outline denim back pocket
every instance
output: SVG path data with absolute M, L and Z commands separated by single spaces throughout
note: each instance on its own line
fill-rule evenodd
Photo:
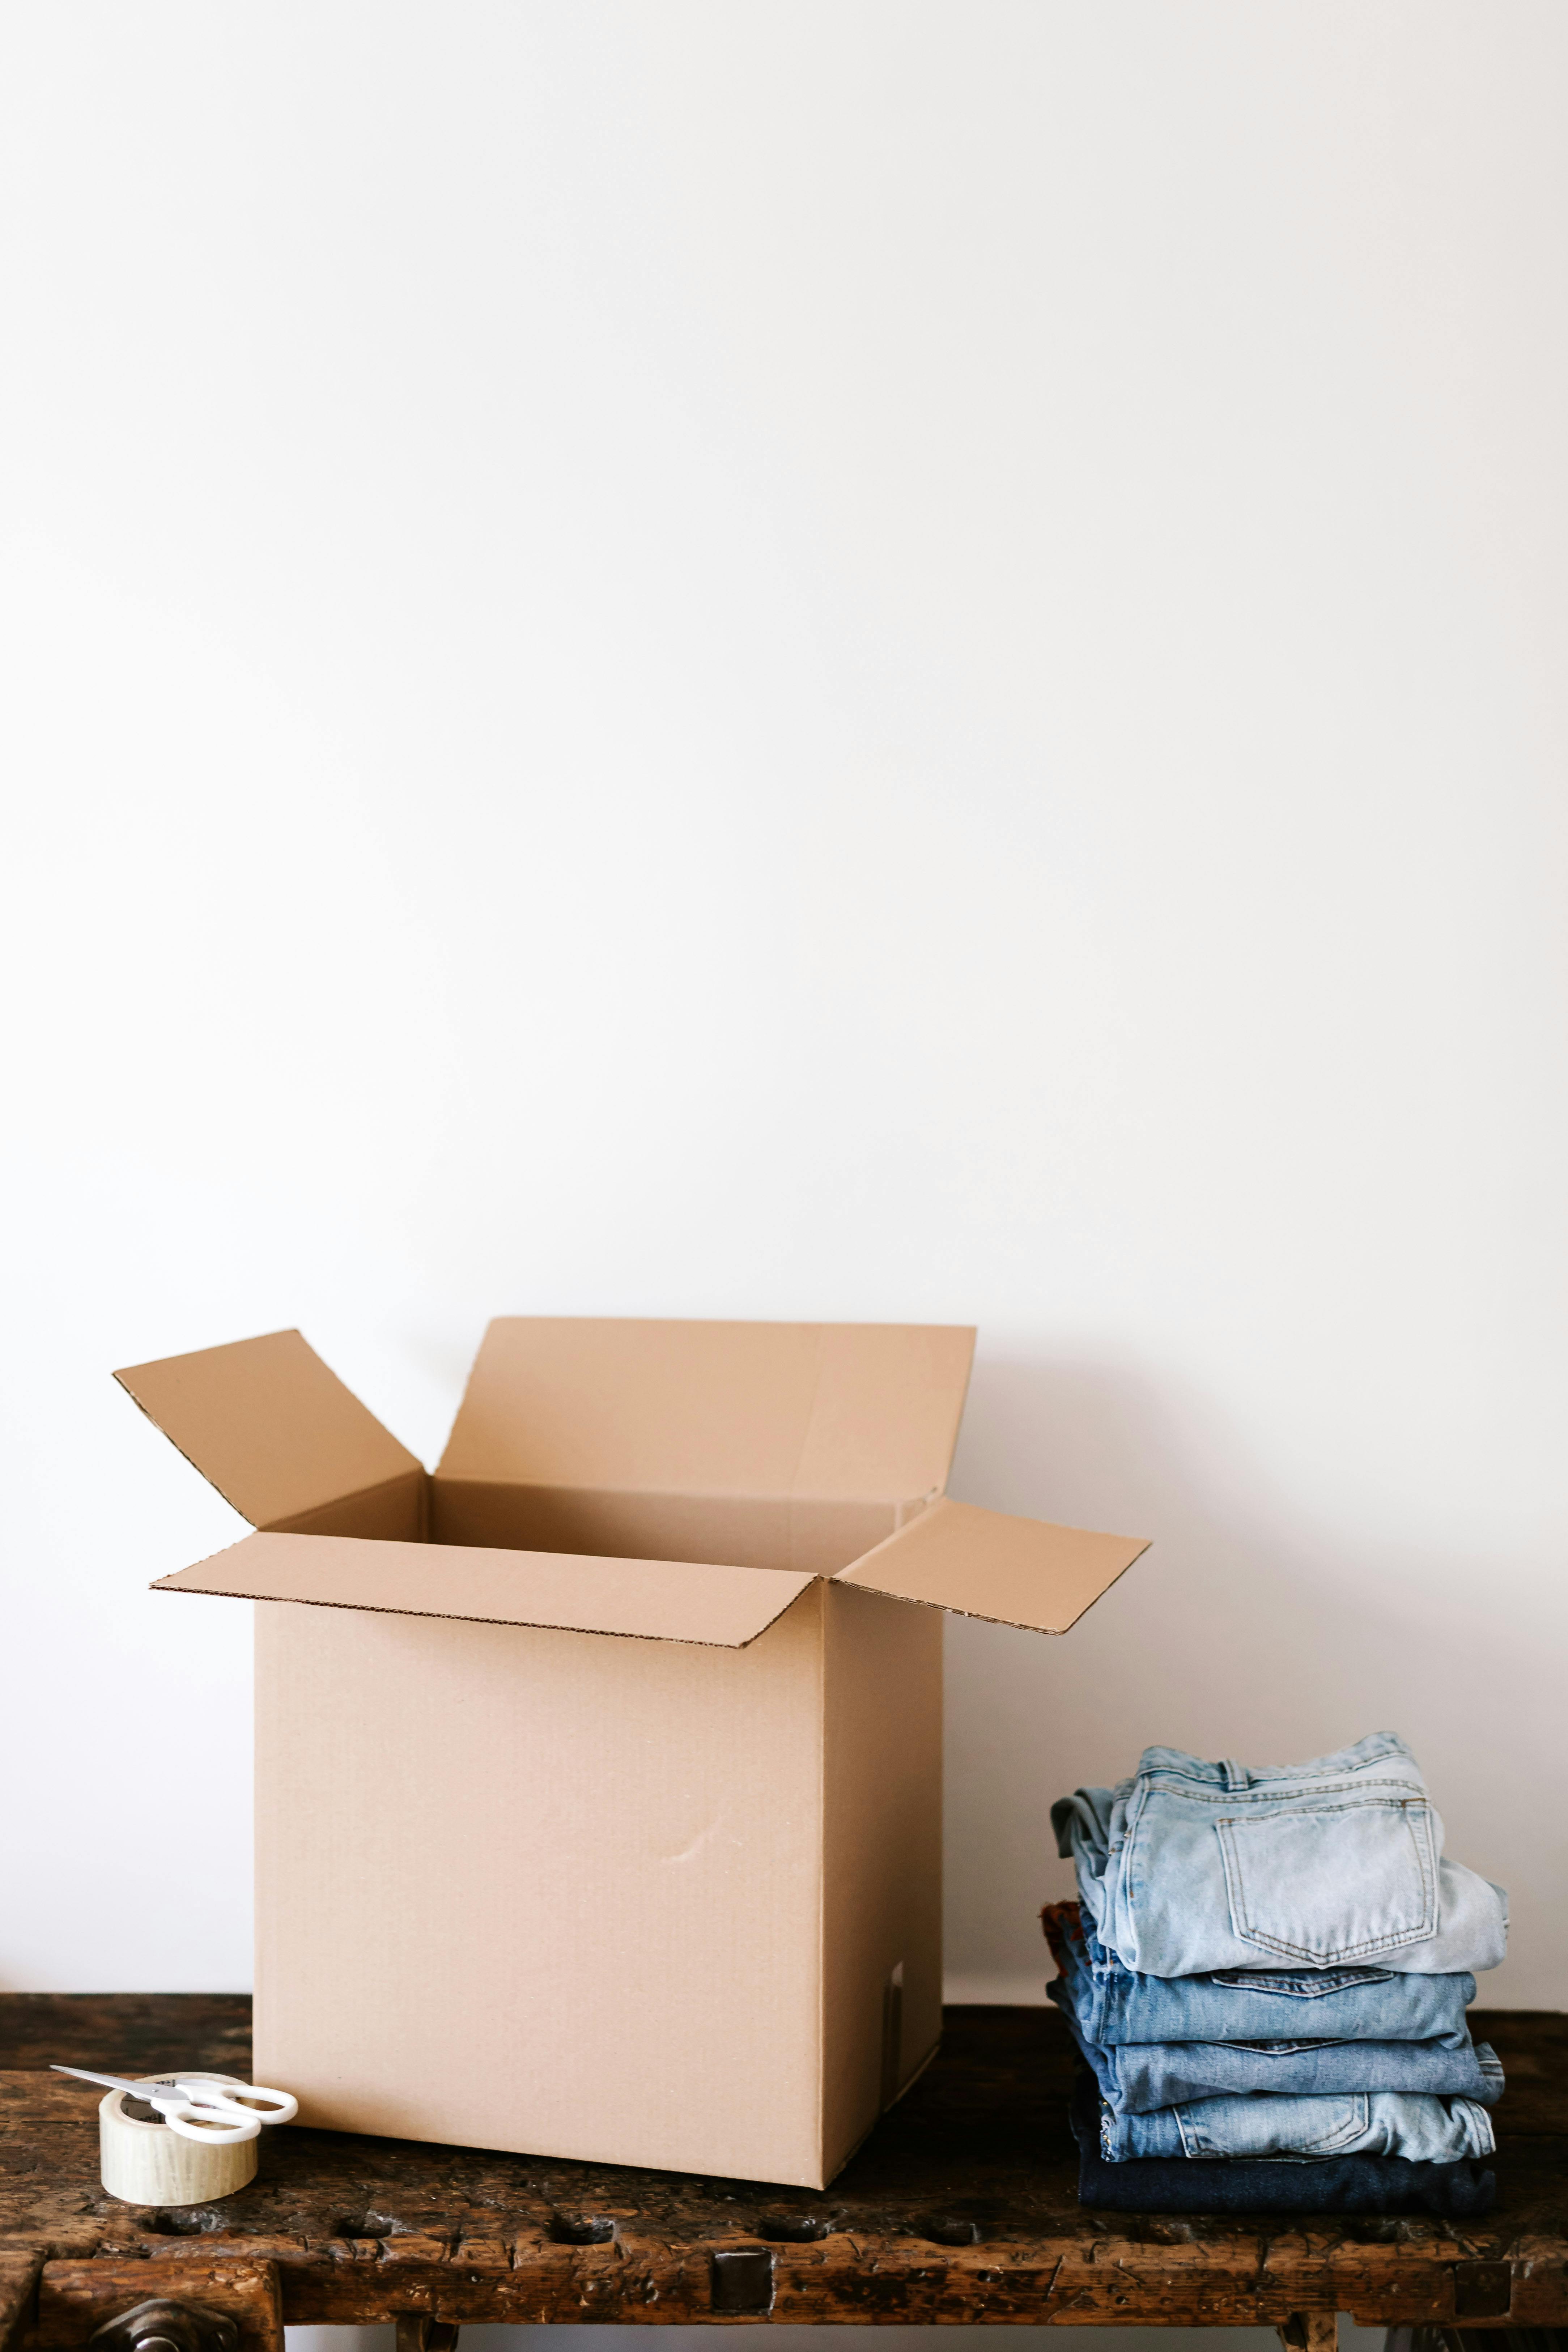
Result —
M 1276 2097 L 1265 2102 L 1234 2095 L 1178 2105 L 1174 2111 L 1184 2154 L 1190 2158 L 1264 2157 L 1286 2153 L 1306 2156 L 1326 2156 L 1345 2151 L 1368 2137 L 1371 2103 L 1366 2094 L 1352 2094 L 1337 2096 L 1310 2095 L 1292 2100 L 1289 2124 L 1281 2130 L 1282 2115 Z
M 1426 1801 L 1367 1799 L 1231 1815 L 1215 1823 L 1224 1863 L 1232 1927 L 1238 1939 L 1292 1961 L 1328 1966 L 1418 1942 L 1434 1936 L 1437 1922 L 1437 1876 L 1433 1816 Z

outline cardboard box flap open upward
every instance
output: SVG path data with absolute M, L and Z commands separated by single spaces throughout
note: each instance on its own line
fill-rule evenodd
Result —
M 1148 1540 L 1092 1532 L 989 1511 L 943 1498 L 837 1576 L 836 1581 L 960 1613 L 1048 1633 L 1064 1633 L 1148 1547 Z
M 437 1522 L 431 1528 L 426 1472 L 291 1329 L 118 1372 L 138 1404 L 262 1535 L 162 1582 L 163 1588 L 744 1647 L 780 1616 L 816 1574 L 891 1598 L 1047 1633 L 1064 1633 L 1147 1547 L 1143 1540 L 1067 1528 L 958 1504 L 942 1496 L 964 1401 L 975 1334 L 969 1328 L 502 1318 L 489 1324 L 434 1484 Z
M 743 1648 L 769 1627 L 815 1580 L 775 1570 L 327 1537 L 259 1532 L 205 1561 L 158 1580 L 153 1589 L 312 1604 L 333 1608 L 621 1635 L 727 1648 Z
M 966 1328 L 503 1318 L 489 1326 L 439 1470 L 429 1476 L 291 1330 L 120 1373 L 138 1404 L 259 1531 L 160 1582 L 162 1590 L 249 1598 L 256 1607 L 257 1908 L 256 2066 L 297 2094 L 301 2126 L 821 2189 L 929 2060 L 941 2031 L 942 1611 L 1059 1633 L 1145 1549 L 1142 1541 L 1046 1525 L 944 1499 L 973 1348 Z
M 946 1481 L 964 1402 L 975 1333 L 969 1328 L 501 1318 L 489 1325 L 437 1475 L 437 1480 L 599 1492 L 909 1503 L 941 1489 Z
M 114 1376 L 174 1444 L 240 1514 L 259 1528 L 360 1533 L 416 1536 L 423 1531 L 423 1496 L 427 1476 L 422 1465 L 332 1373 L 297 1330 L 286 1330 L 118 1371 Z

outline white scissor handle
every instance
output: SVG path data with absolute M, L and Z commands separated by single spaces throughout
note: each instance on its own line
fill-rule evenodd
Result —
M 265 2126 L 288 2123 L 298 2114 L 299 2100 L 286 2092 L 216 2076 L 182 2075 L 175 2079 L 175 2087 L 196 2105 Z
M 164 2093 L 153 2095 L 150 2102 L 162 2115 L 168 2128 L 194 2142 L 219 2146 L 241 2143 L 259 2137 L 260 2122 L 255 2116 L 247 2116 L 225 2101 L 223 2110 L 214 2105 L 198 2105 L 188 2098 Z

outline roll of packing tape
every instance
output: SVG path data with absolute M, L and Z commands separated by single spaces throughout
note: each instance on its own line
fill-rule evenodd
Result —
M 114 2198 L 137 2204 L 176 2205 L 204 2203 L 228 2196 L 252 2181 L 258 2170 L 258 2139 L 207 2146 L 175 2132 L 163 2123 L 143 2121 L 123 2113 L 126 2091 L 110 2091 L 100 2104 L 100 2175 L 103 2188 Z M 182 2074 L 182 2081 L 202 2081 L 241 2089 L 249 2087 L 237 2078 L 213 2074 Z

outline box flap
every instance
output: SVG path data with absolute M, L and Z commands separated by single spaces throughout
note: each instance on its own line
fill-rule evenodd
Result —
M 837 1576 L 836 1580 L 952 1612 L 1047 1633 L 1064 1633 L 1148 1547 L 1148 1539 L 1089 1532 L 986 1510 L 943 1498 Z
M 489 1324 L 437 1477 L 582 1490 L 907 1502 L 944 1485 L 963 1406 L 974 1335 L 970 1328 L 506 1318 Z
M 330 1370 L 297 1330 L 286 1330 L 115 1372 L 115 1377 L 153 1421 L 236 1509 L 258 1528 L 270 1527 L 415 1472 L 423 1477 L 422 1466 Z
M 784 1571 L 292 1534 L 258 1533 L 196 1565 L 158 1580 L 152 1589 L 314 1604 L 331 1607 L 632 1636 L 740 1649 L 757 1638 L 816 1579 Z

